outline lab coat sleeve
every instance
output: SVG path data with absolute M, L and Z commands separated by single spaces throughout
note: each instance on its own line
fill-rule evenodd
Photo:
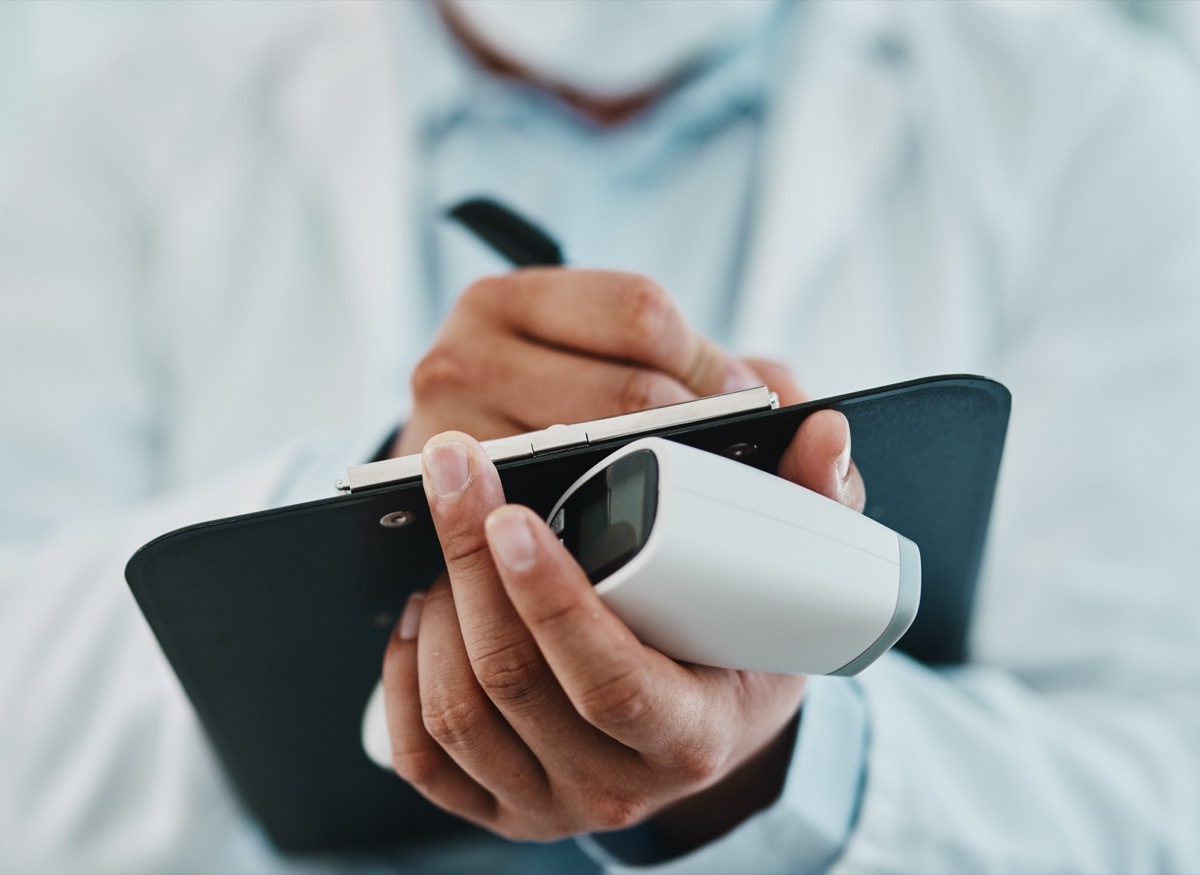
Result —
M 139 545 L 177 526 L 262 508 L 283 500 L 331 494 L 333 480 L 349 463 L 367 459 L 394 424 L 318 441 L 296 439 L 199 486 L 172 485 L 162 423 L 169 420 L 163 370 L 156 360 L 151 303 L 144 298 L 147 271 L 145 212 L 134 188 L 73 130 L 48 136 L 35 170 L 22 174 L 0 208 L 0 779 L 0 871 L 278 871 L 289 867 L 268 846 L 236 803 L 189 704 L 124 582 L 124 564 Z
M 150 871 L 192 867 L 205 871 L 269 869 L 270 852 L 240 813 L 184 695 L 124 582 L 124 563 L 139 545 L 175 526 L 255 508 L 278 487 L 291 463 L 283 452 L 205 489 L 137 503 L 117 512 L 76 514 L 63 507 L 64 524 L 33 547 L 6 546 L 0 573 L 0 695 L 5 715 L 0 724 L 0 869 L 7 871 Z
M 1023 198 L 1029 213 L 1011 212 L 1009 272 L 997 338 L 999 374 L 1013 391 L 1013 413 L 982 585 L 976 605 L 969 664 L 938 671 L 891 653 L 859 677 L 870 721 L 865 791 L 857 823 L 833 872 L 1192 872 L 1200 870 L 1200 519 L 1197 433 L 1200 392 L 1200 142 L 1195 91 L 1176 70 L 1119 57 L 1098 78 L 1105 87 L 1081 89 L 1056 108 L 1061 124 L 1042 128 L 1036 150 L 1003 156 L 1024 171 L 1010 193 L 1036 181 L 1040 193 Z
M 367 459 L 384 435 L 376 434 L 295 441 L 237 468 L 202 488 L 169 491 L 154 498 L 133 499 L 109 511 L 97 503 L 82 513 L 71 506 L 71 484 L 50 476 L 32 488 L 6 491 L 4 525 L 42 504 L 62 518 L 25 543 L 6 539 L 0 551 L 0 695 L 4 716 L 0 723 L 0 871 L 284 871 L 293 865 L 274 851 L 238 805 L 190 705 L 124 581 L 124 564 L 139 546 L 166 531 L 201 520 L 248 512 L 289 500 L 314 498 L 319 483 L 328 495 L 336 467 L 348 458 Z M 101 391 L 102 381 L 81 381 L 80 390 Z

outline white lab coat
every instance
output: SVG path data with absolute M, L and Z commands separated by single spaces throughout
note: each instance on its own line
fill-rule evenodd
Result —
M 1194 96 L 1177 68 L 1105 22 L 1072 18 L 1069 26 L 962 4 L 816 6 L 782 78 L 763 156 L 764 188 L 734 330 L 738 350 L 786 358 L 817 395 L 946 371 L 1000 377 L 1014 392 L 1014 414 L 968 667 L 938 673 L 891 654 L 861 677 L 871 722 L 864 802 L 837 871 L 1194 871 L 1200 867 L 1200 514 L 1195 437 L 1200 396 L 1200 184 Z M 185 700 L 121 579 L 123 563 L 139 543 L 174 526 L 327 492 L 347 464 L 359 462 L 406 411 L 407 373 L 429 341 L 413 203 L 419 182 L 411 95 L 421 84 L 403 44 L 375 4 L 293 5 L 207 45 L 203 23 L 106 68 L 37 151 L 0 221 L 0 870 L 205 870 L 281 866 L 253 852 L 254 840 Z M 689 869 L 789 871 L 788 799 L 686 864 Z

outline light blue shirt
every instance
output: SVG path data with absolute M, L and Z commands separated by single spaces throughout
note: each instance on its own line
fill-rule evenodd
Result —
M 615 128 L 600 128 L 536 88 L 496 78 L 474 66 L 427 7 L 422 24 L 429 32 L 421 68 L 422 145 L 427 169 L 419 207 L 429 232 L 427 273 L 434 312 L 440 321 L 461 291 L 479 277 L 509 269 L 509 265 L 443 216 L 450 207 L 470 197 L 489 196 L 506 203 L 556 236 L 570 265 L 634 271 L 655 279 L 670 292 L 692 325 L 719 342 L 727 342 L 750 226 L 760 137 L 770 101 L 770 74 L 777 33 L 796 24 L 800 13 L 787 7 L 759 33 L 723 53 L 641 115 Z M 867 724 L 864 702 L 854 681 L 821 678 L 811 681 L 785 792 L 793 797 L 794 831 L 787 844 L 795 851 L 795 872 L 821 872 L 835 859 L 852 828 L 863 787 Z M 689 856 L 673 858 L 646 827 L 584 841 L 594 858 L 609 865 L 689 867 Z M 723 841 L 752 826 L 753 818 Z
M 693 326 L 717 340 L 723 340 L 738 281 L 755 175 L 768 69 L 765 54 L 745 46 L 688 81 L 635 120 L 614 128 L 602 128 L 588 121 L 545 92 L 487 74 L 473 65 L 435 20 L 427 23 L 437 36 L 427 41 L 427 78 L 422 82 L 424 147 L 430 169 L 424 198 L 433 259 L 429 267 L 440 318 L 459 292 L 480 276 L 509 269 L 509 265 L 443 216 L 447 208 L 471 196 L 487 195 L 506 203 L 551 232 L 560 241 L 570 265 L 639 272 L 656 280 L 672 294 Z

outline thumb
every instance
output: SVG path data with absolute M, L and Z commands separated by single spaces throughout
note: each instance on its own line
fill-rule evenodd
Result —
M 831 410 L 820 410 L 810 415 L 803 421 L 785 450 L 778 469 L 778 475 L 860 512 L 865 508 L 865 487 L 862 478 L 850 457 L 851 439 L 849 424 L 842 412 Z

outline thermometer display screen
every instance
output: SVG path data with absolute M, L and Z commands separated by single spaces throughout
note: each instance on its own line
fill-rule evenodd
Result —
M 582 566 L 593 584 L 597 584 L 632 560 L 644 546 L 652 528 L 657 508 L 658 474 L 657 459 L 651 450 L 641 450 L 624 457 L 595 475 L 576 490 L 565 502 L 552 523 L 567 548 Z

